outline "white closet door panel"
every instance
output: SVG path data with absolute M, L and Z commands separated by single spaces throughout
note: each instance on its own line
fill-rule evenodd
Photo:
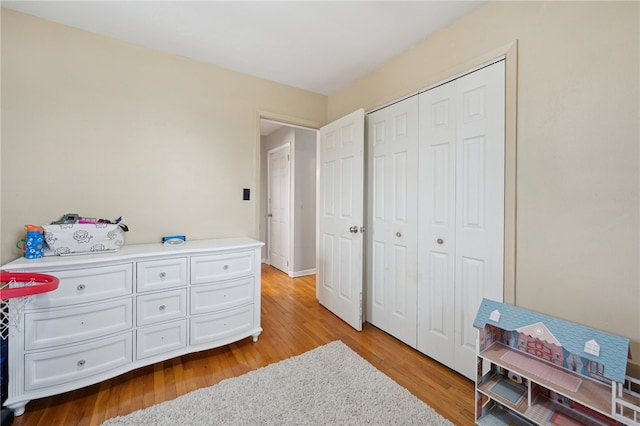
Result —
M 426 300 L 427 305 L 426 307 L 429 313 L 428 318 L 428 331 L 445 341 L 452 341 L 453 331 L 453 323 L 451 313 L 447 306 L 449 298 L 449 285 L 451 278 L 449 271 L 451 262 L 448 255 L 444 253 L 432 252 L 429 260 L 430 270 L 430 285 L 428 297 Z M 446 345 L 445 350 L 450 345 Z
M 391 284 L 390 288 L 392 297 L 391 314 L 401 321 L 416 320 L 412 318 L 408 318 L 415 310 L 407 297 L 409 274 L 409 270 L 412 265 L 408 265 L 407 258 L 412 255 L 408 251 L 406 246 L 400 245 L 393 245 L 391 254 L 393 265 Z
M 373 199 L 373 213 L 375 222 L 384 224 L 386 217 L 385 189 L 386 159 L 385 155 L 377 155 L 373 160 L 373 188 L 374 192 Z
M 368 115 L 369 179 L 369 234 L 371 251 L 368 255 L 367 318 L 369 322 L 415 348 L 416 333 L 417 253 L 417 186 L 418 102 L 417 97 L 413 97 Z
M 470 368 L 468 355 L 473 352 L 475 361 L 475 349 L 477 334 L 477 330 L 472 326 L 466 326 L 473 323 L 478 307 L 478 299 L 482 300 L 484 291 L 488 284 L 485 279 L 486 274 L 485 271 L 486 262 L 480 259 L 476 259 L 465 257 L 459 258 L 460 266 L 460 275 L 457 279 L 456 286 L 456 302 L 457 306 L 456 313 L 456 320 L 458 327 L 456 327 L 456 351 L 455 364 L 458 371 L 462 368 L 469 373 L 464 375 L 472 374 L 468 369 Z
M 456 126 L 455 106 L 456 98 L 455 84 L 449 83 L 420 94 L 420 139 L 419 154 L 420 158 L 419 241 L 418 251 L 419 263 L 417 349 L 453 369 L 454 366 L 454 329 L 455 229 L 455 148 Z
M 385 322 L 385 307 L 387 303 L 387 299 L 385 289 L 385 269 L 386 257 L 385 253 L 386 245 L 384 241 L 374 241 L 371 245 L 371 256 L 372 262 L 370 262 L 370 285 L 366 291 L 371 299 L 371 303 L 368 309 L 369 313 L 368 320 L 375 325 Z
M 460 78 L 457 82 L 458 126 L 457 136 L 456 221 L 456 327 L 457 332 L 455 362 L 456 370 L 471 378 L 476 376 L 475 330 L 471 324 L 483 297 L 503 302 L 504 200 L 504 62 L 499 62 Z
M 408 175 L 411 159 L 408 158 L 409 152 L 407 151 L 393 153 L 393 169 L 392 192 L 394 199 L 392 203 L 393 211 L 393 223 L 406 226 L 408 224 L 410 211 L 408 211 L 409 205 L 414 203 L 408 201 L 409 181 Z M 410 186 L 415 188 L 415 184 Z
M 430 211 L 430 225 L 442 232 L 441 236 L 448 235 L 452 227 L 453 213 L 452 197 L 451 190 L 453 184 L 452 180 L 454 171 L 452 167 L 452 160 L 455 154 L 453 151 L 454 145 L 450 139 L 446 139 L 440 143 L 429 146 L 425 145 L 425 149 L 431 151 L 426 153 L 430 159 L 429 164 L 424 164 L 428 169 L 424 173 L 430 173 L 431 187 L 427 192 L 431 195 L 431 205 L 427 207 Z M 446 241 L 450 241 L 449 237 Z

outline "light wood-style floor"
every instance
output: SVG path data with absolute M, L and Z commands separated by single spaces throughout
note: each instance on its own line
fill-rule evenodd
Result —
M 95 385 L 52 397 L 35 400 L 27 404 L 25 413 L 13 421 L 16 426 L 47 425 L 98 425 L 108 418 L 126 414 L 176 397 L 192 391 L 302 353 L 335 340 L 341 340 L 377 368 L 414 394 L 456 425 L 474 425 L 474 386 L 472 382 L 367 323 L 362 332 L 357 332 L 318 304 L 315 295 L 315 276 L 292 279 L 285 274 L 271 267 L 262 265 L 262 326 L 264 330 L 255 344 L 251 338 L 220 348 L 184 356 L 133 371 Z

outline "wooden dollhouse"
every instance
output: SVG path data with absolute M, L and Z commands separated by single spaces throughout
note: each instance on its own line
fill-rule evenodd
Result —
M 640 426 L 640 380 L 626 375 L 627 360 L 630 356 L 628 339 L 573 323 L 490 300 L 483 299 L 473 325 L 478 328 L 476 398 L 476 423 L 482 425 L 536 424 L 562 426 L 585 425 L 627 425 Z

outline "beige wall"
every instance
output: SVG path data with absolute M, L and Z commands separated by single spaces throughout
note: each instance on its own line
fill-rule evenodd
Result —
M 192 239 L 243 235 L 258 237 L 259 147 L 258 114 L 263 113 L 305 123 L 326 123 L 326 97 L 135 45 L 100 36 L 3 9 L 2 14 L 2 164 L 1 259 L 3 263 L 21 255 L 14 247 L 25 223 L 49 223 L 67 212 L 110 218 L 121 215 L 131 230 L 127 235 L 127 243 L 154 242 L 166 234 L 181 233 Z M 242 188 L 252 189 L 252 201 L 242 201 Z
M 515 297 L 517 305 L 629 337 L 640 343 L 639 104 L 640 2 L 507 2 L 497 1 L 486 5 L 341 91 L 329 97 L 329 120 L 334 119 L 361 107 L 369 109 L 428 86 L 485 58 L 488 53 L 517 40 L 518 50 L 516 191 L 517 208 Z

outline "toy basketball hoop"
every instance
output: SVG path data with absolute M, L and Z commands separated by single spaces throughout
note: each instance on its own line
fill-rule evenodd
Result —
M 31 296 L 52 291 L 58 288 L 59 282 L 58 278 L 50 275 L 33 273 L 26 273 L 22 272 L 8 273 L 2 272 L 0 275 L 0 336 L 4 341 L 9 335 L 9 330 L 18 330 L 20 314 L 18 315 L 24 308 Z M 14 314 L 10 316 L 9 307 L 14 310 Z

